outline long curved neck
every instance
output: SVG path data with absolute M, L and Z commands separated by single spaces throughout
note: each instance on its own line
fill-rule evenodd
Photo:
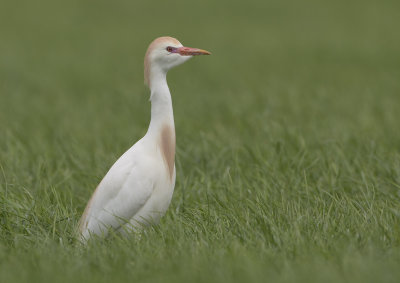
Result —
M 151 119 L 147 135 L 149 135 L 152 140 L 156 142 L 157 147 L 160 151 L 167 167 L 169 177 L 172 183 L 174 172 L 175 150 L 175 131 L 173 114 L 172 101 L 169 89 L 167 84 L 165 72 L 160 72 L 155 76 L 151 76 Z
M 158 72 L 152 74 L 151 79 L 151 94 L 150 98 L 151 102 L 151 120 L 148 131 L 149 134 L 158 136 L 162 132 L 163 128 L 168 127 L 172 130 L 174 137 L 175 135 L 175 131 L 173 113 L 172 101 L 170 92 L 167 84 L 165 72 Z

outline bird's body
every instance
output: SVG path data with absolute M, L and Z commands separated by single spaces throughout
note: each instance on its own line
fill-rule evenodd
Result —
M 145 79 L 151 90 L 151 121 L 146 135 L 135 144 L 117 160 L 97 187 L 86 207 L 81 219 L 79 228 L 82 240 L 88 240 L 92 234 L 104 236 L 112 229 L 123 232 L 134 230 L 143 225 L 157 223 L 166 211 L 170 203 L 174 189 L 176 175 L 174 159 L 175 155 L 175 130 L 171 95 L 166 80 L 166 74 L 169 69 L 184 62 L 193 55 L 210 54 L 203 50 L 184 47 L 175 39 L 168 37 L 157 38 L 149 47 L 145 59 Z

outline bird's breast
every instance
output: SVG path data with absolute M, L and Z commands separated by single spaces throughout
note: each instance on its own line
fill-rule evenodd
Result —
M 164 162 L 167 168 L 170 180 L 171 182 L 174 174 L 175 146 L 175 133 L 174 128 L 169 125 L 164 125 L 161 129 L 158 146 L 159 146 Z

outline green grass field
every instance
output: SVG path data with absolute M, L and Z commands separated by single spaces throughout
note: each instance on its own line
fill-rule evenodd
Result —
M 400 282 L 400 22 L 398 1 L 175 1 L 76 1 L 3 1 L 0 6 L 0 282 L 366 282 Z M 164 35 L 175 36 L 185 45 L 211 50 L 212 56 L 196 58 L 170 72 L 168 79 L 173 98 L 177 138 L 177 181 L 171 206 L 159 225 L 127 238 L 111 237 L 105 241 L 93 240 L 84 248 L 74 239 L 74 230 L 91 193 L 116 159 L 146 132 L 150 116 L 149 91 L 143 86 L 143 57 L 148 44 L 155 38 Z

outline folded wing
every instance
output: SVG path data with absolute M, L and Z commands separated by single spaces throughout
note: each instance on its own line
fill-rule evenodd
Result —
M 88 239 L 91 234 L 103 235 L 107 234 L 107 229 L 112 228 L 117 229 L 129 221 L 146 203 L 152 194 L 154 187 L 154 182 L 150 175 L 149 171 L 142 166 L 131 166 L 134 164 L 128 164 L 125 166 L 113 166 L 99 185 L 88 204 L 80 223 L 80 229 L 83 239 Z

